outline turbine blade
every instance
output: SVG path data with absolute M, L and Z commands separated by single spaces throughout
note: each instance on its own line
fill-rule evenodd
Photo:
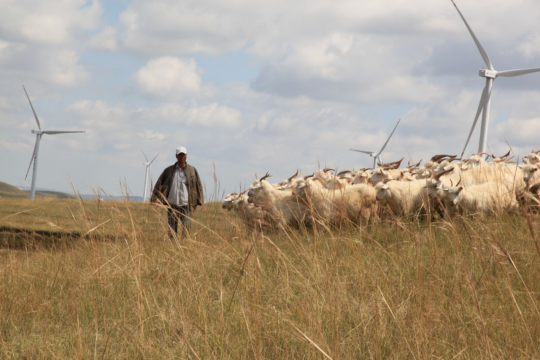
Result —
M 51 135 L 59 134 L 72 133 L 85 133 L 85 131 L 44 131 L 41 133 Z
M 40 122 L 39 121 L 35 111 L 29 97 L 25 88 L 23 84 L 23 88 L 25 92 L 25 93 L 30 104 L 36 121 L 38 126 L 39 130 L 41 130 Z
M 533 68 L 529 69 L 520 69 L 503 71 L 497 72 L 497 76 L 509 77 L 513 77 L 536 72 L 540 71 L 540 68 Z
M 486 85 L 483 90 L 474 121 L 468 137 L 466 143 L 462 152 L 461 157 L 462 159 L 465 152 L 471 137 L 476 125 L 479 118 L 480 113 L 484 110 L 487 94 L 488 85 L 486 82 Z
M 494 69 L 489 58 L 489 57 L 472 30 L 455 3 L 454 0 L 451 0 L 470 33 L 479 51 L 486 65 L 490 70 L 494 70 Z
M 367 154 L 371 156 L 373 156 L 374 152 L 371 152 L 359 150 L 353 149 L 349 149 L 349 150 L 363 153 Z
M 27 172 L 25 176 L 25 180 L 26 180 L 30 169 L 32 164 L 34 160 L 35 153 L 37 144 L 37 139 L 36 137 L 36 141 L 33 152 L 29 166 Z
M 141 153 L 142 151 L 144 158 L 145 156 L 145 158 L 148 163 L 148 159 L 144 152 L 141 150 Z
M 159 154 L 159 151 L 158 153 L 154 158 L 149 164 L 150 166 L 152 164 L 155 159 L 156 159 Z
M 383 151 L 387 145 L 389 141 L 396 129 L 399 124 L 401 119 L 399 119 L 397 123 L 389 137 L 381 149 L 378 153 L 378 155 L 382 154 Z

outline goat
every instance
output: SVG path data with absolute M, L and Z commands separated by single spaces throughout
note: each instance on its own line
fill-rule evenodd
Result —
M 376 185 L 375 188 L 377 190 L 376 199 L 387 204 L 391 210 L 396 215 L 416 215 L 425 211 L 428 204 L 428 193 L 425 187 L 426 182 L 422 180 L 417 180 L 409 182 L 402 182 L 390 180 Z
M 499 213 L 503 210 L 515 210 L 517 207 L 517 201 L 513 191 L 504 184 L 499 182 L 489 182 L 478 185 L 470 186 L 466 188 L 463 186 L 456 186 L 445 189 L 449 193 L 450 199 L 450 203 L 455 206 L 464 214 L 469 215 L 491 213 Z
M 303 221 L 305 214 L 305 207 L 298 201 L 298 197 L 293 195 L 293 189 L 289 188 L 285 190 L 279 190 L 272 186 L 269 182 L 262 178 L 258 185 L 250 187 L 248 194 L 248 202 L 264 206 L 266 210 L 270 212 L 273 217 L 273 224 L 278 228 L 283 230 L 290 225 L 298 225 Z

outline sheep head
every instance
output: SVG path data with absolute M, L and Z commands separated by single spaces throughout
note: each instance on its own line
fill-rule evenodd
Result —
M 380 182 L 375 186 L 375 190 L 377 190 L 376 196 L 376 200 L 379 201 L 385 201 L 391 197 L 391 193 L 389 185 L 384 182 Z

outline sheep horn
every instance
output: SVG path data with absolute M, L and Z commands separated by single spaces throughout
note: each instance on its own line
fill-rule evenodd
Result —
M 445 157 L 450 156 L 450 155 L 439 154 L 441 155 L 436 155 L 431 158 L 430 161 L 436 162 L 441 161 L 439 160 Z
M 322 170 L 324 171 L 322 172 L 326 172 L 325 173 L 329 171 L 335 171 L 335 169 L 327 168 L 326 168 Z
M 414 168 L 418 168 L 420 165 L 422 161 L 422 158 L 418 163 L 414 164 L 411 166 L 409 167 Z
M 260 181 L 264 180 L 269 177 L 271 177 L 271 176 L 267 171 L 266 175 L 261 178 Z
M 454 170 L 454 168 L 447 170 L 444 171 L 433 175 L 433 178 L 437 180 L 441 180 L 440 179 L 441 176 L 450 172 Z
M 509 150 L 506 154 L 500 157 L 501 159 L 505 159 L 509 157 L 511 152 L 511 150 Z
M 385 184 L 388 182 L 394 180 L 392 179 L 384 179 L 382 182 Z
M 288 177 L 288 181 L 290 181 L 294 178 L 298 176 L 299 172 L 299 169 L 297 169 L 296 173 L 292 176 L 289 178 Z
M 310 174 L 312 175 L 308 175 L 304 177 L 304 180 L 308 180 L 307 179 L 314 176 L 314 174 Z
M 457 182 L 456 186 L 460 186 L 458 185 L 462 182 L 462 178 L 460 174 L 460 179 L 458 183 Z
M 339 176 L 347 173 L 351 173 L 351 171 L 345 170 L 347 171 L 342 171 L 337 174 L 337 176 Z
M 458 155 L 452 155 L 443 154 L 439 155 L 436 155 L 432 157 L 430 161 L 432 161 L 436 163 L 440 163 L 444 158 L 448 158 L 450 161 L 458 157 L 456 156 Z

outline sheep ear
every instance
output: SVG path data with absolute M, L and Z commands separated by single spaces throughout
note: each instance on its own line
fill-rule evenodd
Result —
M 462 191 L 464 188 L 465 187 L 461 186 L 458 188 L 458 193 Z
M 438 189 L 442 187 L 442 183 L 440 181 L 438 184 L 437 182 L 436 188 Z
M 385 190 L 386 190 L 390 187 L 386 184 L 381 187 L 381 188 Z
M 449 189 L 447 188 L 445 189 L 442 190 L 444 191 L 449 191 Z
M 538 168 L 536 167 L 531 171 L 534 172 L 538 170 Z

